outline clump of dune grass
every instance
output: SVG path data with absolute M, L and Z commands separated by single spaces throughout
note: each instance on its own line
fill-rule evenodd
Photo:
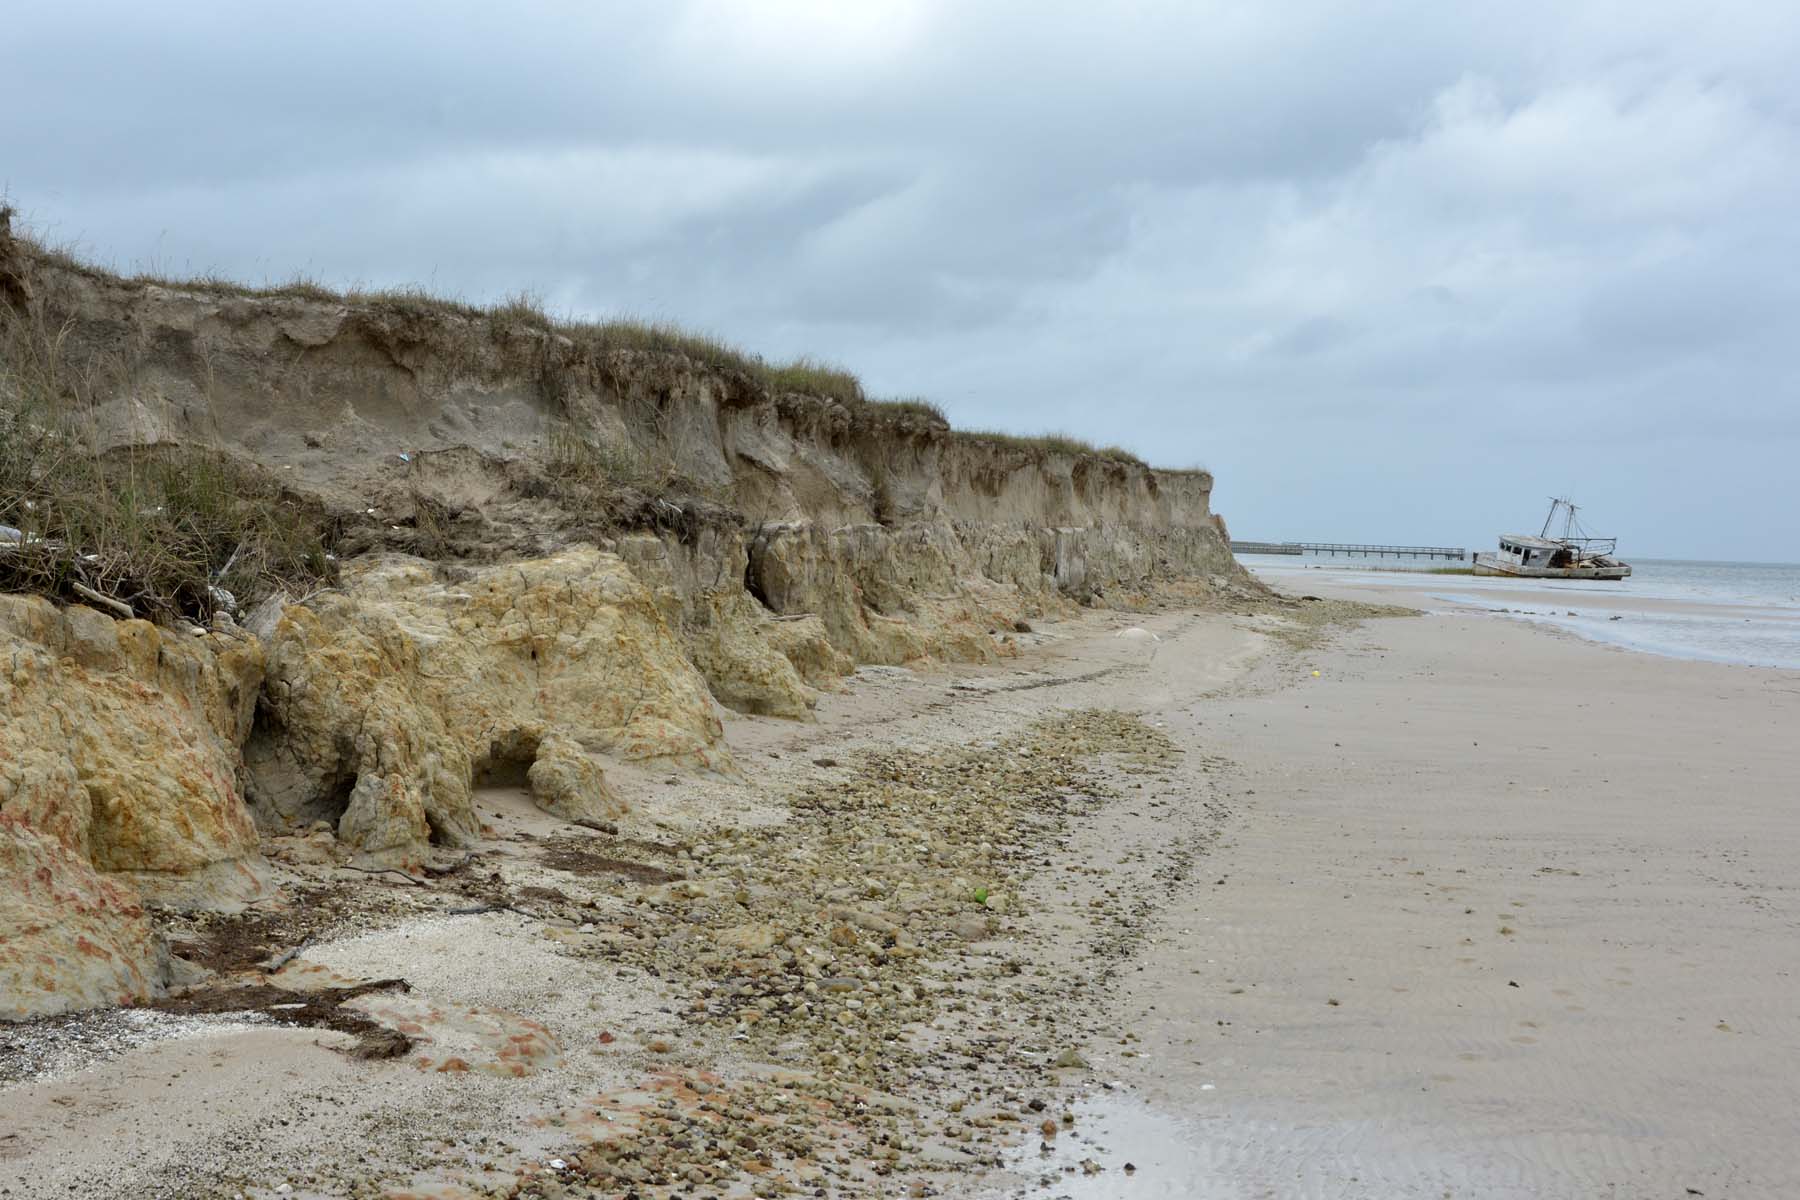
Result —
M 775 392 L 793 392 L 829 398 L 844 404 L 856 404 L 864 399 L 863 389 L 859 379 L 850 371 L 807 357 L 802 357 L 786 363 L 764 365 L 759 373 L 764 385 Z
M 551 499 L 585 526 L 596 530 L 655 529 L 688 538 L 704 526 L 735 526 L 739 518 L 721 487 L 701 482 L 685 474 L 669 458 L 647 453 L 633 445 L 595 441 L 565 422 L 550 428 L 534 474 L 520 480 L 524 494 Z
M 682 355 L 701 365 L 715 369 L 756 375 L 761 365 L 760 360 L 733 347 L 716 337 L 688 330 L 666 321 L 620 318 L 604 321 L 569 321 L 559 325 L 558 332 L 603 354 L 620 349 Z
M 948 418 L 940 406 L 922 397 L 897 397 L 891 398 L 868 399 L 864 402 L 867 409 L 881 414 L 905 417 L 921 417 L 935 424 L 948 425 Z
M 542 461 L 543 472 L 560 500 L 584 502 L 586 506 L 612 507 L 606 501 L 628 489 L 648 490 L 661 482 L 657 473 L 634 447 L 626 445 L 594 444 L 568 423 L 558 423 L 549 430 L 545 440 Z
M 521 291 L 508 296 L 485 311 L 484 315 L 488 321 L 499 326 L 523 326 L 545 332 L 554 332 L 557 328 L 557 323 L 545 309 L 542 298 L 531 292 Z
M 619 349 L 681 355 L 704 367 L 747 375 L 772 393 L 794 392 L 830 398 L 849 405 L 863 401 L 861 381 L 849 370 L 805 356 L 784 362 L 771 362 L 758 355 L 745 352 L 712 335 L 692 331 L 669 322 L 627 318 L 598 321 L 567 320 L 554 324 L 554 331 L 602 355 Z
M 211 448 L 161 445 L 122 447 L 103 453 L 83 420 L 99 389 L 113 382 L 108 364 L 74 363 L 63 333 L 29 308 L 0 303 L 0 527 L 0 592 L 22 592 L 99 605 L 116 614 L 206 622 L 218 609 L 252 603 L 280 588 L 306 592 L 333 581 L 337 568 L 326 547 L 330 524 L 318 507 L 284 491 L 267 474 Z
M 1096 457 L 1124 463 L 1144 465 L 1144 459 L 1120 446 L 1099 446 L 1067 434 L 1054 432 L 1036 435 L 1025 435 L 995 430 L 958 430 L 955 435 L 964 440 L 1003 447 L 1035 456 L 1055 454 L 1073 457 Z

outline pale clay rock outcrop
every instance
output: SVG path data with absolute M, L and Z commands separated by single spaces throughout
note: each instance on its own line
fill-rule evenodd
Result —
M 685 638 L 689 655 L 720 703 L 738 712 L 800 720 L 810 719 L 818 697 L 795 666 L 767 637 L 765 630 L 776 622 L 740 588 L 730 593 L 712 592 L 691 603 Z
M 142 621 L 120 621 L 83 607 L 59 608 L 40 598 L 0 595 L 0 905 L 0 1018 L 19 1018 L 150 997 L 162 990 L 169 959 L 141 905 L 145 898 L 176 905 L 227 907 L 267 893 L 256 833 L 237 785 L 238 745 L 248 729 L 262 666 L 262 653 L 253 638 L 175 634 Z
M 533 761 L 527 771 L 527 778 L 535 803 L 545 811 L 570 821 L 591 820 L 596 821 L 618 816 L 626 811 L 626 806 L 607 785 L 603 771 L 584 747 L 566 734 L 549 735 L 540 741 Z
M 856 665 L 851 658 L 832 644 L 819 617 L 810 613 L 776 618 L 759 627 L 759 633 L 768 644 L 788 659 L 802 679 L 809 685 L 820 690 L 836 690 L 842 687 L 840 680 L 854 671 Z
M 679 629 L 688 656 L 720 703 L 739 712 L 801 720 L 810 719 L 819 687 L 769 634 L 775 619 L 743 587 L 749 559 L 742 538 L 708 530 L 691 543 L 641 534 L 620 539 L 617 553 L 652 593 L 671 628 Z
M 249 730 L 264 660 L 256 640 L 240 635 L 188 636 L 138 620 L 120 621 L 85 607 L 60 608 L 39 598 L 0 595 L 0 714 L 7 735 L 0 739 L 0 812 L 55 838 L 103 871 L 130 873 L 153 899 L 182 903 L 253 895 L 260 891 L 256 832 L 238 787 L 239 747 Z
M 582 746 L 628 760 L 660 760 L 699 768 L 732 769 L 706 686 L 650 592 L 615 554 L 579 548 L 553 557 L 458 573 L 459 582 L 446 583 L 421 559 L 389 558 L 361 565 L 344 592 L 286 612 L 272 634 L 263 710 L 245 751 L 254 806 L 266 825 L 280 829 L 333 820 L 340 837 L 367 855 L 390 862 L 417 859 L 431 842 L 460 846 L 479 832 L 470 797 L 472 778 L 522 773 L 544 757 L 555 763 L 539 773 L 555 803 L 571 810 L 607 807 L 603 783 L 576 765 Z

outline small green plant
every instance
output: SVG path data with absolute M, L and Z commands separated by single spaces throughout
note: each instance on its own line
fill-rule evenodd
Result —
M 990 895 L 989 889 L 984 886 L 975 888 L 971 895 L 975 903 L 979 905 L 985 905 Z
M 948 420 L 942 408 L 930 401 L 921 397 L 903 397 L 866 400 L 865 405 L 870 411 L 889 415 L 922 417 L 937 423 L 948 424 Z

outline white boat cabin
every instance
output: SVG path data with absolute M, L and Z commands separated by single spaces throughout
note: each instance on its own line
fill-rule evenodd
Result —
M 1500 540 L 1500 557 L 1527 568 L 1548 568 L 1554 566 L 1561 567 L 1570 565 L 1572 557 L 1566 544 L 1539 536 L 1514 534 L 1502 534 Z M 1562 561 L 1554 561 L 1560 552 Z
M 1540 535 L 1501 534 L 1498 553 L 1479 553 L 1474 556 L 1472 572 L 1477 575 L 1500 575 L 1520 577 L 1623 580 L 1631 575 L 1631 566 L 1612 557 L 1617 539 L 1577 535 L 1576 507 L 1566 499 L 1554 499 Z M 1551 539 L 1547 535 L 1560 509 L 1564 511 L 1563 538 Z

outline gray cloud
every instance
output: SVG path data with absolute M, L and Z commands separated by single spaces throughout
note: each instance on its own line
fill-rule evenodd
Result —
M 1800 12 L 1781 5 L 1281 3 L 645 3 L 596 6 L 547 1 L 523 5 L 39 5 L 12 16 L 0 56 L 0 182 L 44 233 L 116 265 L 379 285 L 414 282 L 481 300 L 534 288 L 559 310 L 673 317 L 774 355 L 806 352 L 854 365 L 877 392 L 933 395 L 963 424 L 1066 430 L 1219 472 L 1219 504 L 1245 535 L 1481 541 L 1566 486 L 1638 551 L 1800 559 L 1800 517 L 1784 486 L 1800 447 L 1794 211 L 1800 199 L 1800 89 L 1790 71 Z

